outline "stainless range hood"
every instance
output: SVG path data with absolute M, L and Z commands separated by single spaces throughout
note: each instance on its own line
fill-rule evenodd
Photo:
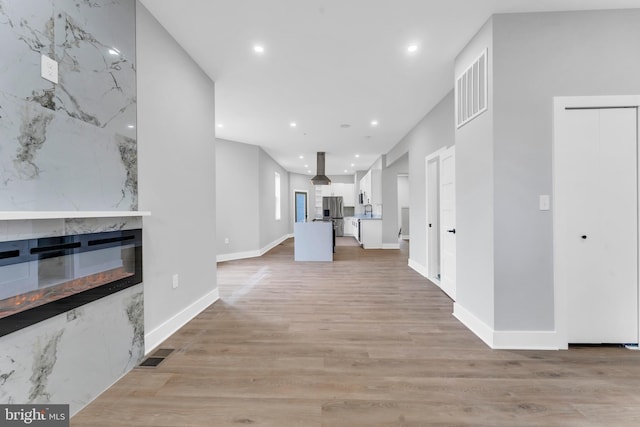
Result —
M 317 175 L 312 178 L 311 181 L 313 185 L 327 185 L 331 184 L 331 180 L 325 175 L 325 152 L 317 152 Z

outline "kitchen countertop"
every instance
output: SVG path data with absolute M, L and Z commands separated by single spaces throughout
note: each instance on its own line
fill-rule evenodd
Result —
M 382 220 L 382 216 L 373 216 L 360 214 L 358 215 L 354 215 L 353 218 L 354 218 L 362 220 Z

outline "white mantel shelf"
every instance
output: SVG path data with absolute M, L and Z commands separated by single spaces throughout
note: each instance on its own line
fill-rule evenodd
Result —
M 97 218 L 120 217 L 142 217 L 151 215 L 151 211 L 0 211 L 0 220 L 33 220 L 56 219 L 79 218 Z

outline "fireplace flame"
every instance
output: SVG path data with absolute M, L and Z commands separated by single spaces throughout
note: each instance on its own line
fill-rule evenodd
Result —
M 134 275 L 134 273 L 128 272 L 122 267 L 68 281 L 63 283 L 29 292 L 5 299 L 0 301 L 0 318 L 2 318 L 58 300 L 84 291 L 111 283 Z

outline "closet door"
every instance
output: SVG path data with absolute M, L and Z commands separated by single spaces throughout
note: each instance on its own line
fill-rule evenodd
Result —
M 558 244 L 556 248 L 566 290 L 568 343 L 638 343 L 638 243 L 637 110 L 633 108 L 607 108 L 603 109 L 566 109 L 561 113 L 558 139 L 555 143 L 554 162 L 558 222 L 554 231 Z

